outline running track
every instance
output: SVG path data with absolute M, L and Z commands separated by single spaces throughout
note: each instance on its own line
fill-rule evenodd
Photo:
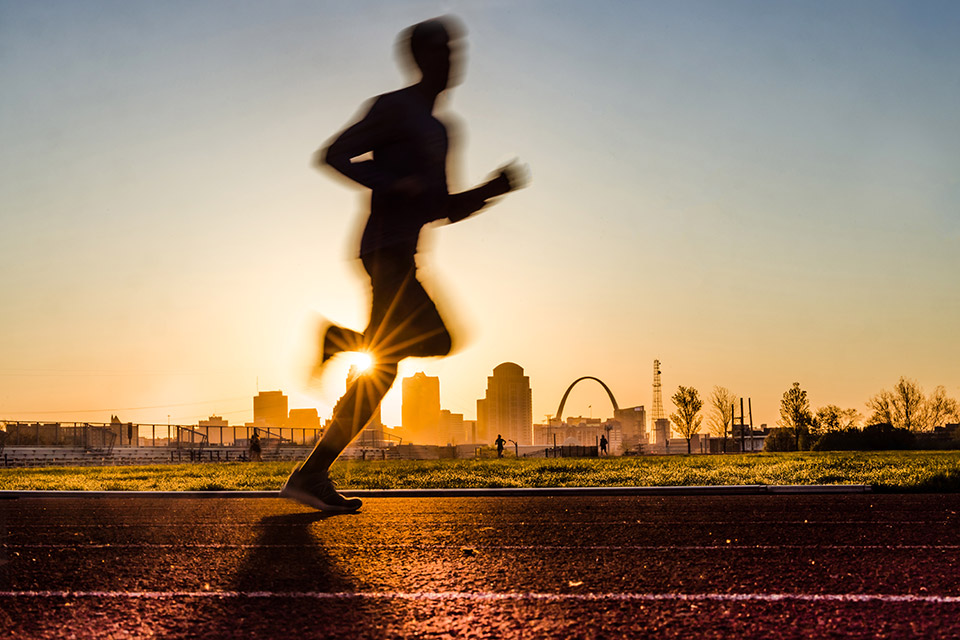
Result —
M 0 638 L 257 637 L 331 638 L 448 637 L 511 638 L 712 638 L 903 637 L 960 638 L 960 495 L 887 495 L 882 494 L 629 497 L 367 498 L 361 513 L 328 517 L 279 499 L 87 498 L 0 500 Z

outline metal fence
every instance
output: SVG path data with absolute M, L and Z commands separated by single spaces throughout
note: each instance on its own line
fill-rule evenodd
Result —
M 571 457 L 599 457 L 598 446 L 565 445 L 567 446 L 562 446 L 546 448 L 543 452 L 544 457 L 548 458 Z
M 0 421 L 0 447 L 49 446 L 76 447 L 94 451 L 109 450 L 115 447 L 158 447 L 185 448 L 248 447 L 250 439 L 256 428 L 261 439 L 261 446 L 313 446 L 324 433 L 320 428 L 268 428 L 248 426 L 211 426 L 156 424 L 112 423 L 51 423 L 8 421 Z

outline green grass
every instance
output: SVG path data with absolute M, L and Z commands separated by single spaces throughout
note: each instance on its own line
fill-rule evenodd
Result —
M 871 484 L 881 490 L 902 491 L 960 492 L 960 451 L 929 452 L 849 452 L 619 458 L 537 459 L 342 462 L 335 465 L 331 473 L 341 489 L 472 488 L 511 487 L 739 485 L 752 484 Z M 0 469 L 0 490 L 277 490 L 295 465 L 288 463 L 214 463 L 117 467 L 61 467 Z

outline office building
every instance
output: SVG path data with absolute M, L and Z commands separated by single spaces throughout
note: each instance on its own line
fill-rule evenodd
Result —
M 646 430 L 646 412 L 643 405 L 621 409 L 616 409 L 614 413 L 614 419 L 620 422 L 622 434 L 624 451 L 639 451 L 640 446 L 648 443 L 648 438 Z
M 281 427 L 286 424 L 288 413 L 288 398 L 279 390 L 258 393 L 253 400 L 253 412 L 254 416 L 253 425 L 260 428 Z
M 447 444 L 441 439 L 440 426 L 440 402 L 439 377 L 427 376 L 424 372 L 419 372 L 402 380 L 402 398 L 401 417 L 402 427 L 414 444 Z
M 467 439 L 463 414 L 455 413 L 441 409 L 439 417 L 439 430 L 440 444 L 447 445 L 456 445 L 472 442 Z
M 317 408 L 301 408 L 299 409 L 290 409 L 287 424 L 287 428 L 308 429 L 319 429 L 320 425 L 320 420 Z
M 528 376 L 523 376 L 523 370 L 519 365 L 509 362 L 498 365 L 493 371 L 493 376 L 488 377 L 486 397 L 477 401 L 477 413 L 478 431 L 486 436 L 487 440 L 491 442 L 499 435 L 520 445 L 529 445 L 533 443 L 532 394 Z

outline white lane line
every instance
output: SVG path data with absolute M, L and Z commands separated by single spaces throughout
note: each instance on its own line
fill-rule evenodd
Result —
M 901 527 L 907 525 L 955 525 L 955 519 L 946 518 L 937 520 L 904 520 L 879 521 L 875 520 L 847 521 L 816 520 L 802 521 L 793 520 L 719 521 L 566 521 L 499 522 L 497 529 L 512 529 L 517 527 L 572 526 L 597 527 L 616 526 L 701 526 L 705 527 L 779 525 L 824 526 L 858 526 Z M 218 522 L 192 520 L 173 522 L 166 521 L 160 522 L 149 521 L 126 523 L 19 523 L 10 526 L 10 530 L 23 529 L 75 529 L 96 528 L 100 529 L 121 528 L 165 528 L 189 526 L 202 527 L 273 528 L 301 528 L 305 526 L 323 526 L 321 520 L 304 524 L 248 522 Z M 430 522 L 430 526 L 436 529 L 444 527 L 460 530 L 466 527 L 490 526 L 489 521 L 457 523 Z M 381 524 L 396 522 L 408 525 L 412 518 L 377 518 L 377 522 Z M 363 527 L 360 523 L 344 523 L 348 526 Z M 366 514 L 361 511 L 351 517 L 358 518 Z
M 829 594 L 779 593 L 594 593 L 572 594 L 537 592 L 300 592 L 245 591 L 0 591 L 0 598 L 70 598 L 167 599 L 190 598 L 221 599 L 242 598 L 278 598 L 326 600 L 414 600 L 438 601 L 461 600 L 487 602 L 528 600 L 554 602 L 766 602 L 841 603 L 891 603 L 960 604 L 960 596 L 897 594 L 863 594 L 851 593 Z
M 320 545 L 324 548 L 371 549 L 445 549 L 460 550 L 466 547 L 478 550 L 589 551 L 695 551 L 738 550 L 762 550 L 766 551 L 787 550 L 889 550 L 902 551 L 925 550 L 951 551 L 960 550 L 960 545 L 873 545 L 851 544 L 809 545 L 758 545 L 736 544 L 696 545 L 473 545 L 466 543 L 458 545 L 421 543 L 360 544 L 333 543 Z M 91 543 L 55 544 L 33 543 L 0 544 L 0 548 L 15 549 L 67 549 L 74 550 L 97 549 L 307 549 L 318 547 L 311 544 L 254 544 L 232 543 Z

